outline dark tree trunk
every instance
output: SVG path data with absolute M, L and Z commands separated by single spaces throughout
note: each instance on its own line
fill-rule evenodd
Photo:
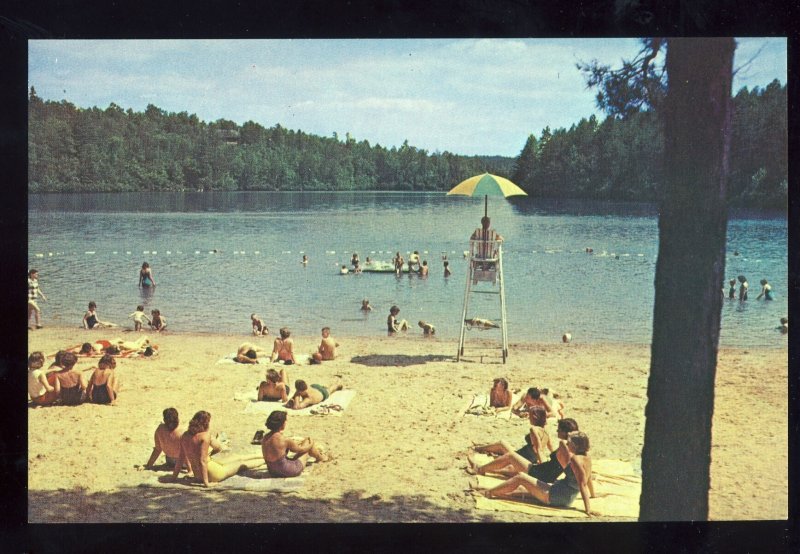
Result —
M 675 38 L 668 40 L 666 59 L 668 90 L 663 109 L 665 120 L 665 187 L 659 218 L 659 250 L 656 268 L 653 331 L 644 445 L 642 456 L 643 483 L 640 504 L 640 520 L 707 520 L 712 419 L 714 404 L 714 386 L 720 325 L 727 216 L 728 153 L 731 133 L 731 100 L 732 66 L 735 43 L 732 38 Z

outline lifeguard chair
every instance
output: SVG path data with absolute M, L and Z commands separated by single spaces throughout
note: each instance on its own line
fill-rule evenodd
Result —
M 499 295 L 500 315 L 495 320 L 499 319 L 502 339 L 502 359 L 505 364 L 508 354 L 505 296 L 502 257 L 502 241 L 493 237 L 470 239 L 470 247 L 468 259 L 468 268 L 461 322 L 460 336 L 457 357 L 457 362 L 464 353 L 465 333 L 468 326 L 472 328 L 477 325 L 467 323 L 477 318 L 467 316 L 471 294 L 488 294 Z M 491 285 L 491 290 L 479 285 L 479 283 L 487 283 Z M 478 325 L 479 328 L 486 329 L 494 328 Z

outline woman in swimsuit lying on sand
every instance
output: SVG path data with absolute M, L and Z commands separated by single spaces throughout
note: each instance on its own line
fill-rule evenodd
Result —
M 539 480 L 521 472 L 493 488 L 484 491 L 484 495 L 489 498 L 509 498 L 520 486 L 542 503 L 549 506 L 562 507 L 569 507 L 580 492 L 582 497 L 586 515 L 597 515 L 590 509 L 590 498 L 594 497 L 594 491 L 592 481 L 592 468 L 591 459 L 588 453 L 590 446 L 589 438 L 585 433 L 578 431 L 569 433 L 566 443 L 566 448 L 559 448 L 557 456 L 560 463 L 565 469 L 565 477 L 551 484 Z
M 263 459 L 266 463 L 271 476 L 284 478 L 300 476 L 304 468 L 306 459 L 310 456 L 320 462 L 330 461 L 330 457 L 322 453 L 310 438 L 306 437 L 299 442 L 285 437 L 283 433 L 286 427 L 287 412 L 275 410 L 269 415 L 265 424 L 269 431 L 263 438 L 261 443 Z M 288 457 L 289 451 L 295 454 L 293 458 Z
M 211 414 L 206 411 L 198 411 L 190 421 L 187 431 L 181 436 L 178 462 L 173 469 L 173 480 L 177 477 L 183 465 L 187 463 L 194 476 L 195 481 L 202 482 L 203 486 L 208 487 L 213 483 L 220 482 L 236 474 L 241 470 L 254 468 L 264 464 L 264 459 L 260 456 L 256 457 L 249 455 L 227 460 L 222 463 L 211 459 L 209 452 L 212 440 L 209 431 L 209 426 Z

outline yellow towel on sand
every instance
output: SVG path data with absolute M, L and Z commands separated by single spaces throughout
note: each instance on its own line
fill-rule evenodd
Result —
M 641 491 L 641 479 L 636 475 L 630 462 L 619 460 L 604 460 L 593 460 L 594 489 L 596 497 L 590 500 L 591 510 L 605 517 L 620 518 L 638 518 L 639 508 L 639 498 Z M 514 499 L 500 499 L 475 496 L 477 509 L 500 511 L 514 511 L 536 516 L 568 518 L 586 518 L 582 497 L 579 495 L 570 507 L 562 508 L 551 507 L 540 504 L 520 488 L 514 495 Z M 503 479 L 481 475 L 477 477 L 479 489 L 491 488 L 501 483 Z

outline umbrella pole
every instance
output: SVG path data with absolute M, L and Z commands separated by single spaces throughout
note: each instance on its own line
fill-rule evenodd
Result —
M 484 217 L 488 217 L 488 195 L 485 195 L 485 212 Z

